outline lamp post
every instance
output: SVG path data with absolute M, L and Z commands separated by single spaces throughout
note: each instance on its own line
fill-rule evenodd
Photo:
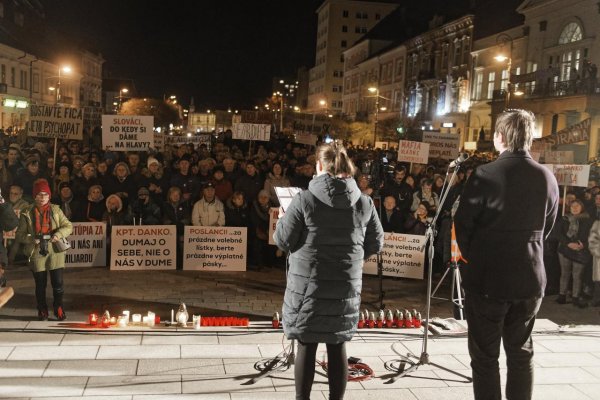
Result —
M 67 74 L 71 73 L 72 69 L 68 66 L 62 66 L 64 67 L 59 67 L 58 72 L 58 78 L 56 90 L 56 104 L 58 104 L 62 101 L 61 92 L 61 72 L 63 72 Z
M 282 93 L 278 91 L 277 92 L 273 92 L 273 97 L 279 97 L 279 124 L 280 133 L 283 132 L 283 122 L 284 102 L 283 93 Z
M 373 148 L 375 148 L 377 139 L 378 118 L 379 110 L 379 99 L 380 97 L 379 92 L 379 88 L 377 87 L 369 87 L 368 90 L 370 93 L 374 93 L 376 98 L 375 107 L 374 130 L 373 136 L 374 140 L 373 144 Z
M 120 112 L 122 107 L 123 101 L 123 93 L 128 93 L 128 88 L 121 88 L 119 91 L 119 106 L 118 111 Z
M 507 61 L 507 78 L 508 80 L 506 89 L 505 104 L 505 109 L 509 108 L 511 93 L 511 72 L 512 62 L 513 44 L 513 40 L 511 36 L 505 33 L 500 33 L 496 38 L 496 43 L 500 49 L 500 53 L 493 58 L 499 62 L 503 62 Z M 509 50 L 509 55 L 504 54 L 503 50 L 507 43 L 510 43 Z

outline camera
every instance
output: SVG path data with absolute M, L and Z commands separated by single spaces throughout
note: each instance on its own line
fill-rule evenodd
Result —
M 42 235 L 38 235 L 39 245 L 39 253 L 41 256 L 45 256 L 49 254 L 48 248 L 48 244 L 51 239 L 51 235 L 47 234 L 40 234 Z

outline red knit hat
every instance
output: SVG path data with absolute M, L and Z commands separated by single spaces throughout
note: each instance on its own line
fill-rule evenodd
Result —
M 51 196 L 51 191 L 48 183 L 47 180 L 43 179 L 39 179 L 35 181 L 33 185 L 33 189 L 32 193 L 33 197 L 36 197 L 38 193 L 43 192 L 48 193 L 49 196 Z

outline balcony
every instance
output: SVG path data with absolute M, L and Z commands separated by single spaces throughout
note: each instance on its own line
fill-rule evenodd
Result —
M 537 84 L 534 86 L 519 87 L 524 92 L 524 97 L 531 98 L 556 97 L 589 95 L 600 94 L 600 85 L 594 80 L 570 80 L 558 82 L 554 82 L 548 85 Z

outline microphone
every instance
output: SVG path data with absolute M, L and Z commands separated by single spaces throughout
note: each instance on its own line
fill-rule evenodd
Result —
M 469 156 L 467 153 L 460 153 L 457 159 L 451 162 L 449 166 L 449 168 L 454 168 L 459 166 L 470 157 Z

